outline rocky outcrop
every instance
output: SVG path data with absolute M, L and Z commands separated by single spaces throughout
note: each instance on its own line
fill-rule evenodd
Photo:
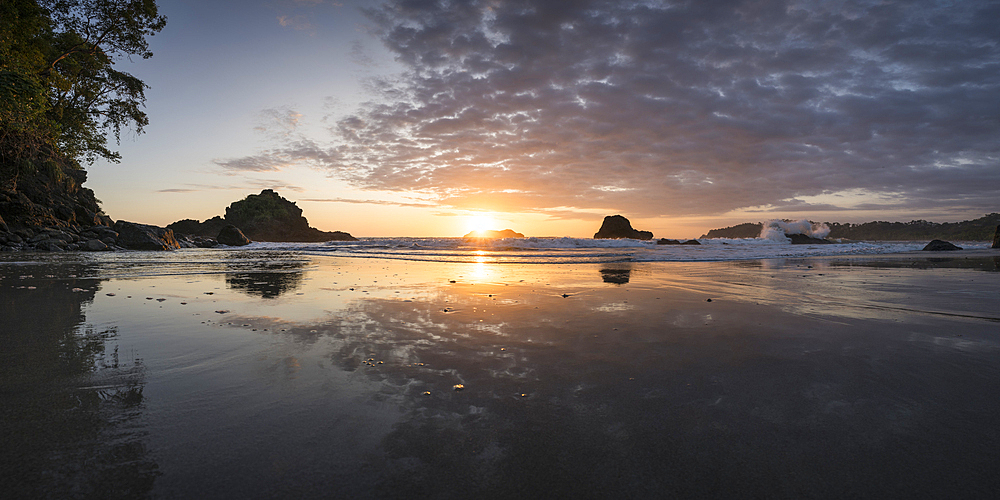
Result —
M 176 235 L 195 236 L 214 239 L 224 227 L 230 224 L 221 217 L 217 216 L 202 222 L 192 219 L 186 219 L 175 222 L 165 226 L 174 231 Z
M 216 239 L 221 244 L 231 246 L 242 246 L 247 245 L 252 242 L 234 225 L 230 224 L 221 229 Z
M 996 249 L 1000 249 L 1000 225 L 998 225 L 996 231 L 991 248 Z
M 126 249 L 139 250 L 167 250 L 180 248 L 180 245 L 176 239 L 172 230 L 156 226 L 122 221 L 116 221 L 114 228 L 118 233 L 117 245 Z
M 657 245 L 701 245 L 701 243 L 696 239 L 687 240 L 682 242 L 683 241 L 672 239 L 662 238 L 657 241 Z
M 233 203 L 228 207 L 224 218 L 217 216 L 202 222 L 190 219 L 181 220 L 166 226 L 181 234 L 182 239 L 188 240 L 195 236 L 206 237 L 214 237 L 227 225 L 235 225 L 249 239 L 255 241 L 298 242 L 355 241 L 358 240 L 346 232 L 338 231 L 327 232 L 309 226 L 308 220 L 302 216 L 302 210 L 294 203 L 282 197 L 272 190 L 266 188 L 258 195 L 249 195 L 245 199 Z
M 828 244 L 833 243 L 829 240 L 812 237 L 804 234 L 785 234 L 786 237 L 790 239 L 792 244 Z
M 962 250 L 962 248 L 955 245 L 949 242 L 941 240 L 933 240 L 925 246 L 922 250 L 925 251 L 947 251 Z
M 92 190 L 82 187 L 88 175 L 85 171 L 67 166 L 62 167 L 52 164 L 42 171 L 23 177 L 15 184 L 8 186 L 11 190 L 0 190 L 0 251 L 33 250 L 38 251 L 58 251 L 87 249 L 87 239 L 81 233 L 95 226 L 106 227 L 111 225 L 111 219 L 102 212 Z
M 615 239 L 626 238 L 644 240 L 651 240 L 654 236 L 650 231 L 640 231 L 632 228 L 630 221 L 622 215 L 614 215 L 612 216 L 606 216 L 599 231 L 594 236 L 595 239 Z
M 510 229 L 505 229 L 501 231 L 494 230 L 476 231 L 470 232 L 463 237 L 465 239 L 494 239 L 517 238 L 524 238 L 523 234 L 514 231 Z

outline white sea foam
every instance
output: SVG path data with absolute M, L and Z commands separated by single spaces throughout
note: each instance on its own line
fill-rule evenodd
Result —
M 829 235 L 830 229 L 826 223 L 813 223 L 805 219 L 790 222 L 775 219 L 764 222 L 759 238 L 787 242 L 791 241 L 785 236 L 789 234 L 801 234 L 815 238 L 823 239 Z

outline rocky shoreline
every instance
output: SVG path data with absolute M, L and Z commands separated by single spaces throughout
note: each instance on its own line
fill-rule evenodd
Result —
M 81 187 L 88 177 L 85 170 L 57 168 L 52 174 L 36 174 L 20 180 L 15 190 L 0 190 L 0 252 L 36 251 L 41 252 L 147 250 L 169 250 L 181 248 L 211 248 L 219 245 L 240 246 L 256 241 L 320 242 L 336 240 L 357 241 L 351 234 L 339 231 L 327 232 L 311 227 L 297 206 L 270 189 L 229 205 L 225 218 L 215 217 L 204 222 L 185 220 L 164 227 L 112 219 L 102 211 L 92 189 Z

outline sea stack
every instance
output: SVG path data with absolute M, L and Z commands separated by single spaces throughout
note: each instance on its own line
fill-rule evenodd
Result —
M 650 240 L 654 237 L 650 231 L 642 231 L 632 228 L 630 221 L 622 215 L 614 215 L 612 216 L 606 216 L 599 231 L 594 235 L 594 239 L 615 239 L 626 238 L 644 240 Z

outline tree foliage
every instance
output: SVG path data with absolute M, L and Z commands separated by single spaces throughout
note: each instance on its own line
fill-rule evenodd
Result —
M 77 165 L 81 162 L 91 163 L 99 157 L 118 162 L 121 156 L 107 147 L 109 134 L 119 143 L 122 131 L 130 128 L 141 134 L 149 120 L 143 110 L 147 85 L 131 74 L 114 69 L 117 62 L 134 57 L 148 58 L 152 56 L 147 39 L 165 27 L 166 18 L 158 14 L 155 0 L 3 0 L 0 4 L 0 164 L 4 168 L 0 175 L 13 176 L 48 161 Z

